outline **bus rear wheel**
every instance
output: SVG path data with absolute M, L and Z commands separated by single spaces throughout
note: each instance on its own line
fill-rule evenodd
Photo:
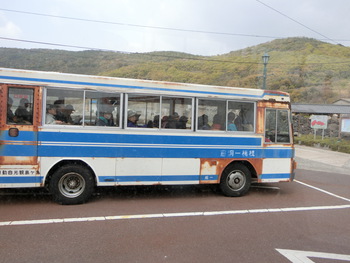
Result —
M 71 205 L 85 203 L 89 198 L 92 194 L 94 189 L 94 180 L 90 170 L 80 165 L 66 165 L 59 168 L 53 175 L 49 183 L 49 188 L 55 202 L 65 205 Z
M 224 171 L 221 178 L 220 185 L 221 191 L 222 191 L 224 195 L 231 197 L 236 197 L 241 196 L 247 193 L 249 190 L 251 183 L 251 173 L 249 169 L 244 165 L 240 163 L 236 163 L 229 165 Z

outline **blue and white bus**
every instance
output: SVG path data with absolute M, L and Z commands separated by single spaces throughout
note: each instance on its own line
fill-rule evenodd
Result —
M 295 167 L 289 95 L 283 92 L 231 87 L 227 87 L 118 78 L 33 71 L 0 68 L 0 126 L 0 188 L 17 188 L 46 187 L 59 204 L 79 204 L 87 201 L 97 186 L 218 184 L 226 196 L 240 196 L 248 193 L 251 183 L 293 181 Z

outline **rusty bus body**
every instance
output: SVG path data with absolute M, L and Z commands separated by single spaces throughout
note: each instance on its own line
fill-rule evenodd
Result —
M 0 73 L 0 188 L 48 187 L 56 202 L 63 204 L 74 204 L 86 202 L 96 186 L 146 185 L 169 184 L 219 184 L 226 196 L 243 196 L 249 189 L 251 182 L 287 182 L 293 180 L 295 167 L 294 150 L 290 117 L 290 99 L 287 93 L 274 91 L 140 80 L 9 69 L 2 68 Z M 58 121 L 58 109 L 67 111 L 68 103 L 75 119 Z M 136 116 L 143 125 L 129 126 L 131 107 L 138 109 Z M 56 115 L 52 118 L 53 123 L 48 123 L 49 111 L 55 102 Z M 112 119 L 104 126 L 97 126 L 100 121 L 109 121 L 101 115 L 109 113 Z M 223 117 L 219 128 L 215 130 L 215 115 Z M 176 118 L 176 126 L 167 126 L 172 118 Z M 178 111 L 183 115 L 183 126 L 179 128 L 180 121 Z M 203 119 L 209 119 L 206 128 L 202 128 Z M 229 120 L 228 114 L 234 115 L 234 121 Z

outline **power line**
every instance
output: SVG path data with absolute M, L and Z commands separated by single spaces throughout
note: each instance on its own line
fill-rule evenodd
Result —
M 55 46 L 59 47 L 74 48 L 86 50 L 101 51 L 118 53 L 134 55 L 150 56 L 157 57 L 162 57 L 176 59 L 194 60 L 199 61 L 218 62 L 222 63 L 243 64 L 247 64 L 256 65 L 263 64 L 263 62 L 243 61 L 237 61 L 217 59 L 210 59 L 203 57 L 205 56 L 200 57 L 190 56 L 179 56 L 173 55 L 157 54 L 153 52 L 151 53 L 147 53 L 129 52 L 106 49 L 97 48 L 82 46 L 71 45 L 48 42 L 37 41 L 20 39 L 3 37 L 0 36 L 0 39 L 12 41 L 22 42 L 29 43 L 45 45 Z M 338 61 L 336 62 L 321 62 L 323 63 L 315 62 L 309 62 L 305 65 L 315 65 L 338 64 L 350 64 L 350 61 Z M 269 65 L 300 65 L 300 63 L 291 63 L 269 62 Z
M 1 11 L 3 11 L 23 14 L 40 16 L 57 18 L 64 19 L 79 21 L 95 23 L 110 24 L 114 25 L 134 27 L 145 28 L 149 28 L 153 29 L 174 31 L 196 33 L 213 34 L 218 35 L 237 36 L 246 37 L 265 38 L 276 39 L 283 38 L 285 37 L 277 36 L 260 35 L 250 34 L 234 33 L 209 31 L 189 29 L 173 28 L 169 27 L 149 26 L 136 24 L 124 23 L 119 22 L 98 20 L 74 17 L 53 15 L 41 13 L 32 12 L 17 10 L 10 9 L 0 8 Z M 312 29 L 290 17 L 260 1 L 256 0 L 260 3 L 273 10 L 304 27 L 324 37 L 324 39 L 318 39 L 321 40 L 328 40 L 338 44 L 335 40 L 331 39 Z M 338 39 L 338 41 L 350 41 L 346 39 Z
M 327 39 L 328 40 L 337 44 L 339 44 L 339 43 L 332 39 L 311 28 L 300 22 L 292 18 L 276 9 L 270 6 L 259 0 L 256 0 L 256 1 L 278 13 L 292 21 L 300 25 L 317 34 Z
M 66 16 L 62 16 L 46 14 L 41 13 L 31 12 L 16 10 L 0 8 L 1 11 L 11 12 L 23 14 L 40 16 L 57 18 L 64 19 L 79 21 L 96 23 L 109 24 L 123 26 L 135 27 L 144 28 L 148 28 L 162 30 L 176 31 L 185 32 L 196 33 L 213 34 L 218 35 L 239 36 L 248 37 L 265 38 L 269 38 L 273 39 L 280 38 L 275 36 L 257 35 L 247 34 L 235 33 L 221 32 L 209 31 L 189 29 L 173 28 L 169 27 L 151 26 L 142 25 L 117 22 L 109 21 L 97 20 L 82 18 L 72 17 Z

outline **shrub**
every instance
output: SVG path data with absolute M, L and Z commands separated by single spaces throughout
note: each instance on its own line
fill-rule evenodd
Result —
M 350 153 L 350 142 L 349 140 L 345 140 L 333 137 L 333 138 L 326 137 L 322 140 L 322 136 L 316 136 L 316 138 L 312 135 L 300 135 L 302 136 L 295 137 L 294 140 L 295 144 L 299 144 L 307 146 L 315 147 L 321 147 L 336 151 L 347 153 Z

